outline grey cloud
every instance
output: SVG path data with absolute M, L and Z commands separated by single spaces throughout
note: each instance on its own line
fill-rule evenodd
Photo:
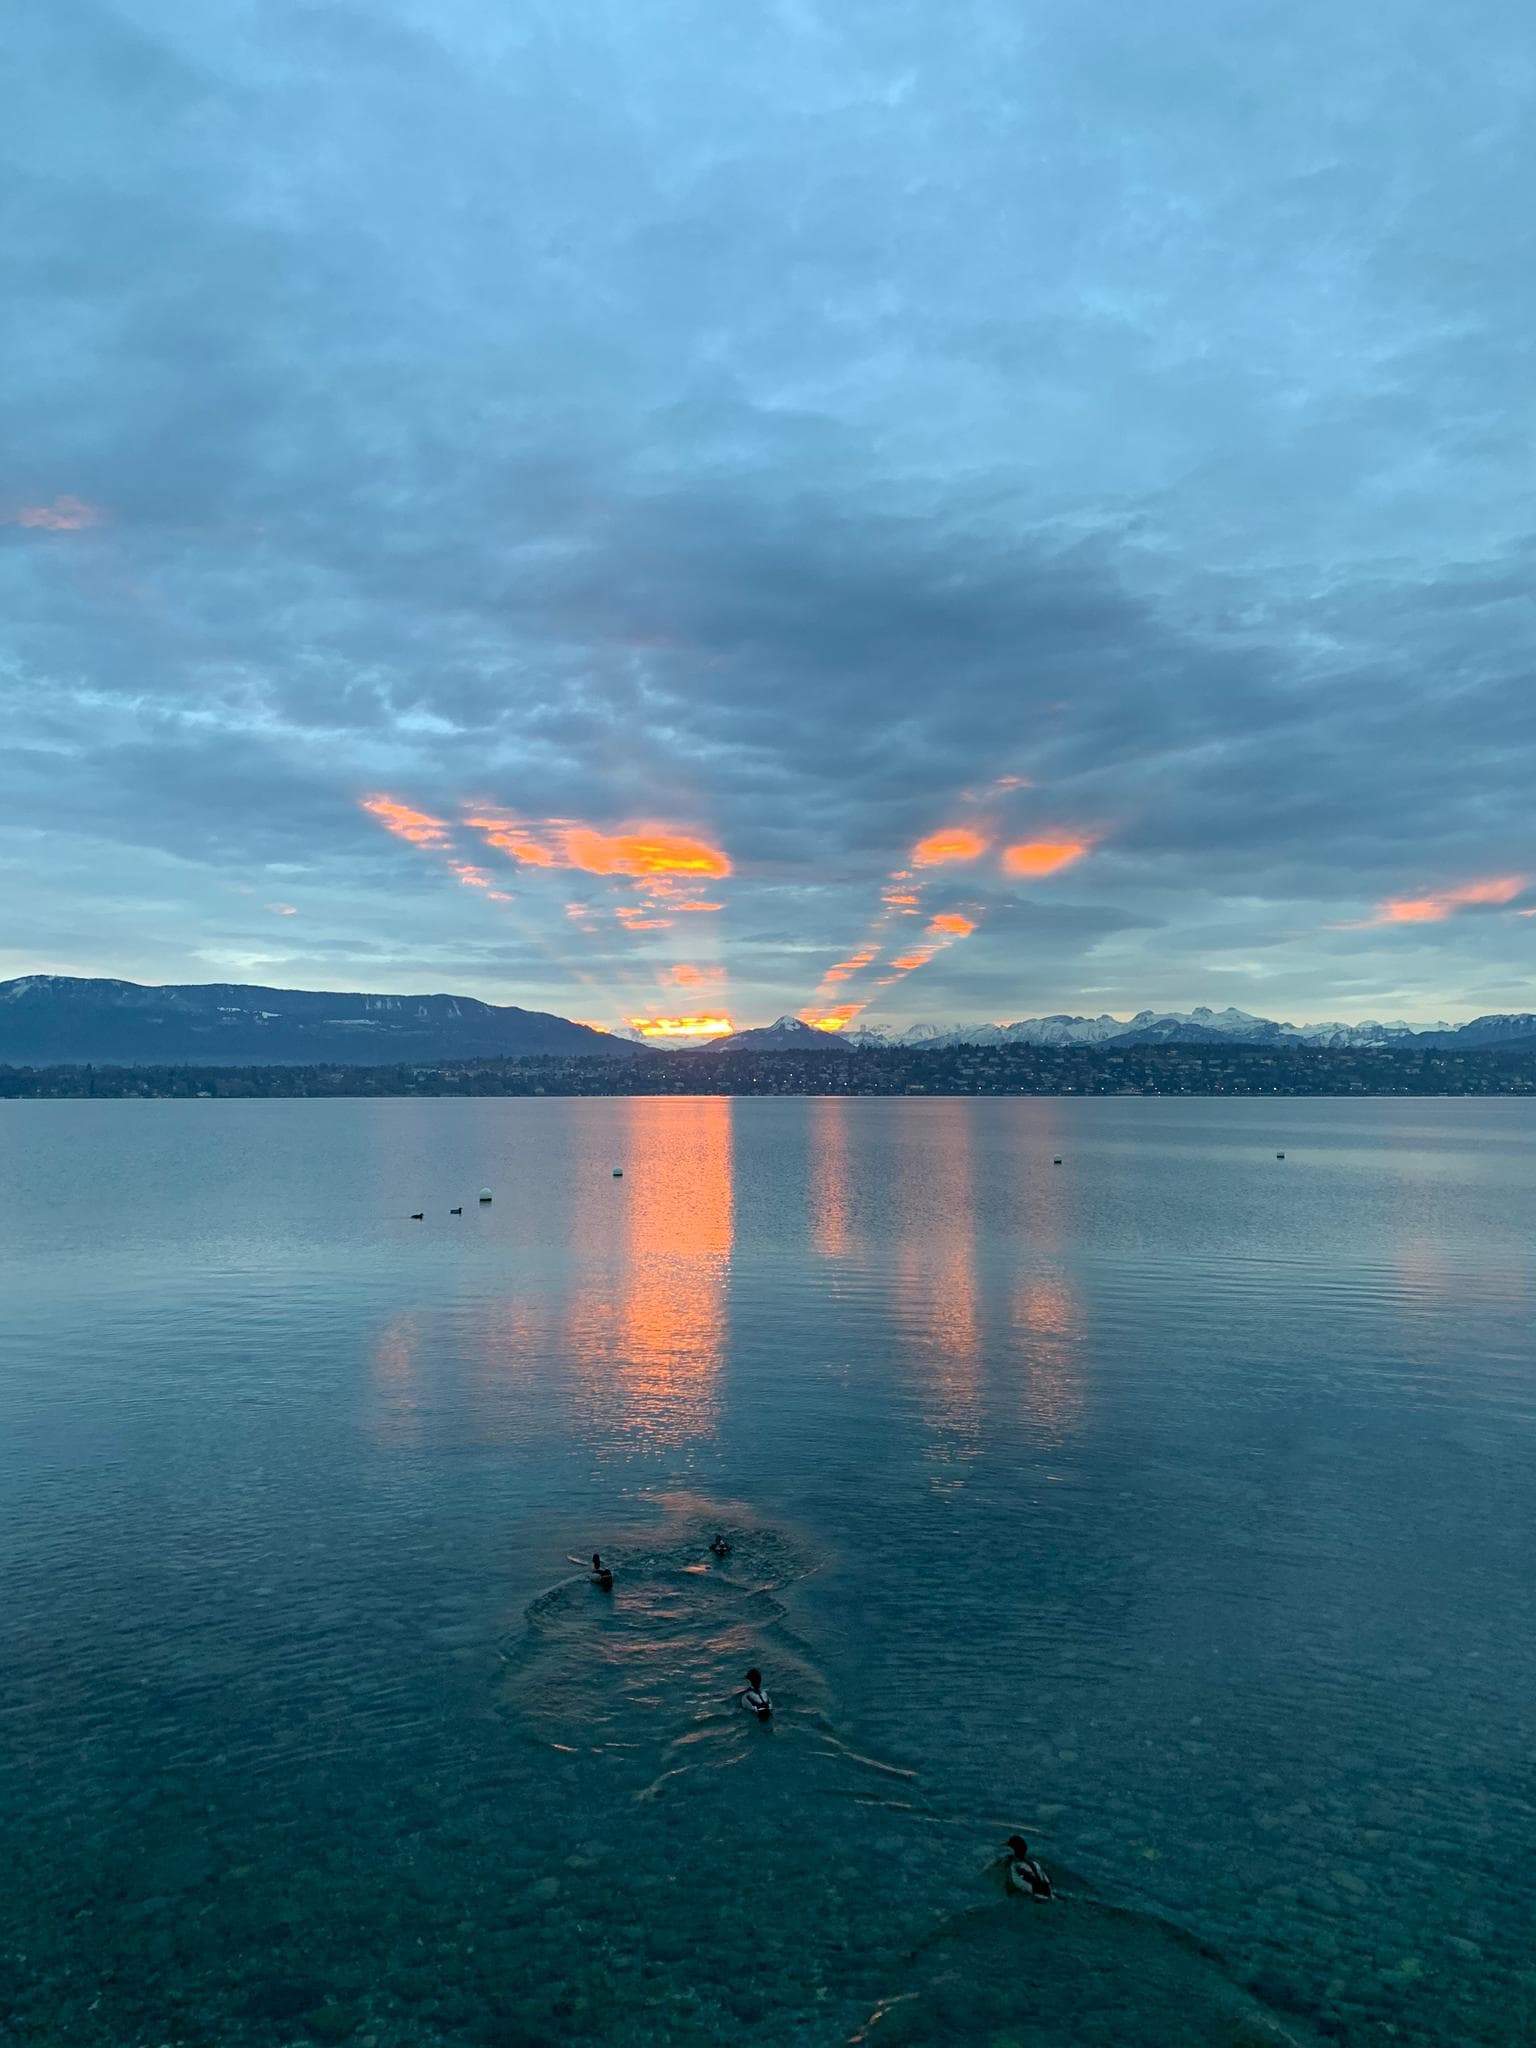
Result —
M 117 972 L 161 958 L 172 923 L 224 945 L 223 892 L 286 862 L 332 924 L 283 958 L 306 979 L 445 956 L 477 987 L 571 1009 L 568 882 L 497 869 L 559 957 L 498 938 L 490 908 L 355 809 L 373 787 L 445 816 L 484 796 L 539 817 L 670 818 L 711 832 L 738 861 L 721 921 L 638 942 L 636 967 L 722 942 L 742 1011 L 790 1007 L 866 927 L 884 873 L 998 773 L 1032 777 L 997 828 L 1100 831 L 1100 856 L 1018 896 L 981 871 L 955 881 L 988 907 L 981 930 L 891 995 L 927 1010 L 1002 987 L 1026 934 L 1046 1008 L 1101 982 L 1105 947 L 1153 1000 L 1199 1000 L 1202 976 L 1285 954 L 1284 999 L 1313 1012 L 1350 1001 L 1361 952 L 1420 988 L 1425 1014 L 1527 978 L 1531 923 L 1471 914 L 1410 932 L 1336 934 L 1381 898 L 1536 866 L 1526 819 L 1536 713 L 1528 587 L 1531 278 L 1508 193 L 1531 181 L 1532 32 L 1523 8 L 1477 0 L 1457 15 L 1409 0 L 1388 39 L 1317 0 L 1235 21 L 1211 0 L 1148 16 L 968 0 L 945 16 L 899 0 L 804 0 L 736 16 L 691 0 L 268 6 L 231 16 L 156 0 L 99 1 L 11 26 L 28 114 L 2 142 L 10 312 L 0 343 L 0 519 L 68 493 L 102 507 L 103 524 L 76 534 L 0 525 L 0 858 L 77 877 L 79 917 L 49 883 L 0 944 L 50 966 L 49 929 Z M 610 979 L 627 954 L 605 935 L 580 957 Z M 789 946 L 776 890 L 800 885 Z

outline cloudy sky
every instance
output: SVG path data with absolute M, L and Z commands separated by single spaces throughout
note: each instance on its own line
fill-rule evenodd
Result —
M 68 0 L 9 12 L 0 147 L 0 970 L 478 994 L 593 1019 L 848 1014 L 884 1024 L 1232 1002 L 1273 1016 L 1454 1018 L 1536 1004 L 1531 417 L 1536 398 L 1536 17 L 1518 0 L 452 0 Z

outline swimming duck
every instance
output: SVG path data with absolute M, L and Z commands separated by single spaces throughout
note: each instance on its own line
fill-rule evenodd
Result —
M 462 1206 L 450 1208 L 450 1214 L 454 1216 L 462 1216 L 463 1212 Z
M 765 1722 L 771 1717 L 773 1710 L 771 1699 L 764 1690 L 761 1672 L 755 1667 L 747 1671 L 747 1685 L 737 1696 L 745 1709 L 755 1714 L 759 1720 Z
M 424 1212 L 412 1212 L 409 1220 L 424 1220 Z
M 710 1552 L 717 1558 L 723 1558 L 730 1555 L 732 1547 L 722 1534 L 717 1533 L 709 1545 Z
M 1008 1857 L 1005 1878 L 1008 1891 L 1038 1900 L 1050 1899 L 1054 1894 L 1051 1882 L 1037 1861 L 1029 1855 L 1027 1841 L 1015 1833 L 1007 1842 Z

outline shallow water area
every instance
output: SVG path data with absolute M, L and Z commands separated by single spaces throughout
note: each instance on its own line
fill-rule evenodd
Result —
M 1536 1526 L 1533 1105 L 1505 1102 L 683 1100 L 8 1104 L 0 1128 L 6 1313 L 0 1332 L 0 1558 L 5 1574 L 0 1830 L 14 1901 L 0 1949 L 0 2038 L 110 2044 L 717 2042 L 751 2029 L 776 2042 L 1525 2042 L 1536 2038 L 1527 1843 L 1536 1802 L 1536 1655 L 1527 1620 Z M 994 1859 L 1017 1828 L 1061 1880 L 1043 1908 L 1000 1896 Z M 776 1711 L 761 1725 L 733 1697 L 760 1665 Z M 616 1573 L 609 1593 L 572 1561 L 598 1547 Z

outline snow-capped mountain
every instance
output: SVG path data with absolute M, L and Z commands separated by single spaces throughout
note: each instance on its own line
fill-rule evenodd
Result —
M 1023 1043 L 1049 1046 L 1178 1043 L 1312 1044 L 1332 1048 L 1390 1045 L 1422 1039 L 1447 1044 L 1458 1038 L 1457 1028 L 1441 1025 L 1419 1029 L 1404 1022 L 1382 1022 L 1296 1024 L 1263 1018 L 1231 1007 L 1217 1011 L 1202 1005 L 1184 1013 L 1144 1010 L 1125 1020 L 1106 1013 L 1093 1017 L 1056 1013 L 1007 1023 L 920 1025 L 896 1033 L 867 1029 L 845 1035 L 845 1042 L 856 1045 L 918 1048 Z M 1515 1017 L 1506 1019 L 1482 1019 L 1459 1029 L 1479 1034 L 1462 1042 L 1489 1043 L 1536 1032 L 1536 1023 Z
M 793 1015 L 782 1015 L 770 1026 L 742 1030 L 722 1038 L 701 1042 L 691 1049 L 717 1051 L 798 1051 L 835 1052 L 848 1050 L 846 1041 L 837 1034 L 830 1034 L 804 1022 Z
M 1527 1044 L 1536 1039 L 1536 1013 L 1496 1013 L 1477 1018 L 1460 1027 L 1443 1027 L 1419 1034 L 1419 1042 L 1434 1046 L 1455 1046 L 1465 1050 L 1490 1048 L 1502 1045 Z

